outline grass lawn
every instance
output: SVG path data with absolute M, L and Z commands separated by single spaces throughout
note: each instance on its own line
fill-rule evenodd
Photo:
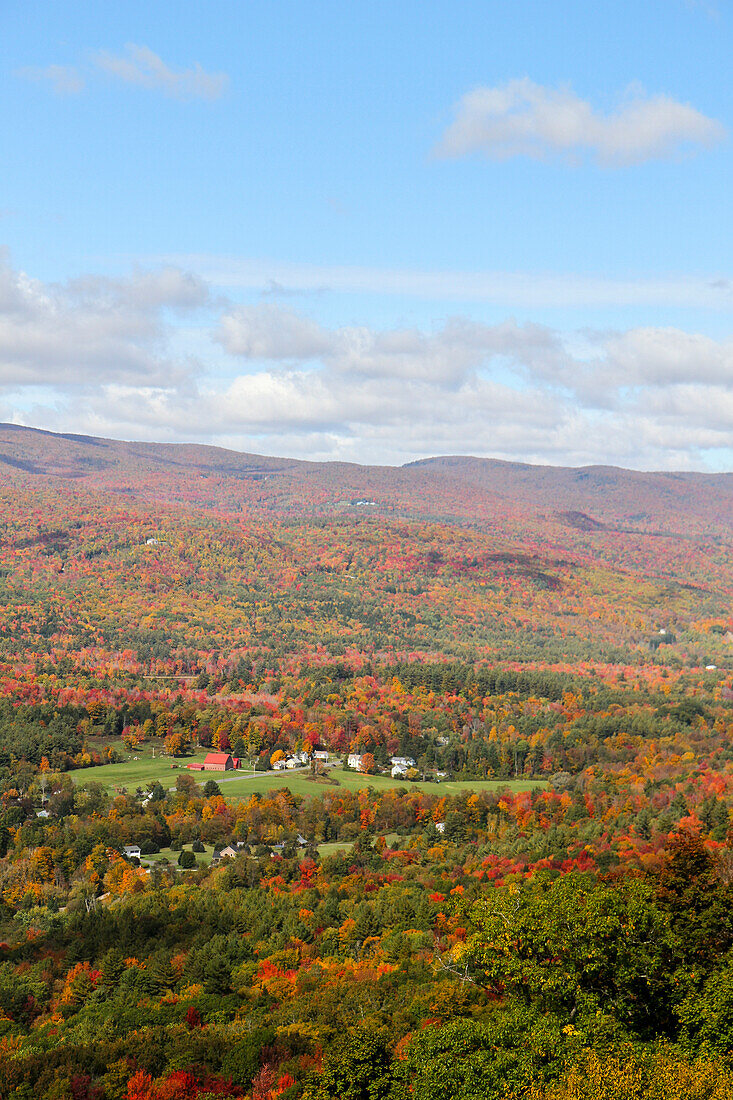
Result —
M 174 851 L 169 848 L 164 848 L 158 853 L 141 856 L 141 864 L 144 866 L 163 862 L 163 860 L 167 860 L 170 865 L 177 867 L 180 851 Z M 213 845 L 205 845 L 205 852 L 198 852 L 194 853 L 196 859 L 198 864 L 208 866 L 211 862 L 214 850 Z M 184 844 L 183 849 L 187 851 L 192 851 L 192 844 Z
M 80 785 L 93 781 L 102 783 L 110 792 L 123 787 L 133 791 L 156 780 L 166 789 L 174 787 L 178 774 L 191 774 L 202 785 L 209 777 L 219 783 L 223 795 L 227 800 L 238 799 L 257 791 L 261 793 L 273 789 L 287 787 L 295 794 L 313 796 L 340 789 L 355 791 L 370 787 L 376 790 L 397 787 L 409 788 L 411 783 L 386 776 L 366 776 L 359 773 L 333 768 L 327 774 L 337 779 L 339 786 L 311 781 L 306 772 L 283 771 L 240 776 L 235 772 L 187 772 L 186 763 L 202 762 L 207 753 L 203 752 L 174 762 L 169 756 L 153 758 L 149 750 L 137 753 L 138 759 L 131 759 L 123 763 L 76 770 L 70 773 L 74 781 Z M 438 795 L 453 795 L 463 790 L 483 790 L 508 789 L 517 792 L 545 786 L 542 780 L 476 780 L 472 781 L 458 781 L 428 782 L 416 784 L 421 790 Z
M 82 785 L 92 781 L 101 783 L 110 791 L 124 787 L 133 791 L 139 786 L 145 788 L 148 783 L 158 780 L 165 789 L 175 785 L 175 780 L 180 773 L 193 774 L 198 781 L 203 774 L 207 778 L 216 778 L 220 773 L 187 773 L 186 764 L 196 762 L 203 762 L 208 752 L 204 751 L 180 760 L 173 760 L 170 756 L 152 755 L 150 748 L 135 753 L 136 757 L 119 764 L 110 764 L 71 771 L 71 777 L 77 784 Z

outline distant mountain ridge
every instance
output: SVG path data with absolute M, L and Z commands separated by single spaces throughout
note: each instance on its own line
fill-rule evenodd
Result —
M 609 466 L 567 467 L 545 466 L 469 456 L 443 456 L 417 460 L 398 467 L 300 460 L 245 453 L 202 444 L 129 442 L 0 423 L 0 484 L 31 486 L 40 479 L 171 502 L 185 501 L 207 507 L 244 507 L 289 514 L 321 512 L 376 512 L 486 520 L 533 513 L 588 533 L 621 524 L 638 524 L 675 530 L 692 523 L 724 530 L 733 527 L 733 473 L 643 472 Z

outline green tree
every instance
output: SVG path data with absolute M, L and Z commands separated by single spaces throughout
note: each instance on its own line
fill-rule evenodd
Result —
M 656 906 L 653 886 L 633 879 L 610 886 L 598 882 L 591 876 L 572 872 L 553 881 L 539 876 L 527 884 L 489 891 L 470 908 L 469 917 L 474 930 L 460 954 L 460 963 L 477 968 L 478 980 L 496 992 L 510 991 L 539 1006 L 574 1021 L 580 1014 L 593 1015 L 600 1009 L 642 1033 L 655 1033 L 669 1025 L 671 964 L 676 948 L 667 915 Z
M 324 1058 L 322 1075 L 317 1096 L 319 1100 L 332 1100 L 337 1097 L 341 1100 L 385 1100 L 392 1095 L 393 1078 L 391 1068 L 391 1060 L 386 1039 L 372 1028 L 364 1026 L 336 1038 L 328 1049 Z

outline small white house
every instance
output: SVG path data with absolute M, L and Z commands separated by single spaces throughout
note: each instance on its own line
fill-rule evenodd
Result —
M 45 809 L 42 809 L 36 812 L 36 817 L 46 819 L 50 817 L 49 811 Z
M 392 767 L 402 767 L 406 770 L 415 766 L 415 760 L 411 757 L 392 757 L 391 760 Z
M 289 765 L 287 760 L 283 758 L 273 762 L 272 765 L 272 770 L 282 770 L 286 769 Z
M 155 546 L 159 545 L 159 539 L 152 537 L 146 540 L 146 546 Z
M 360 770 L 362 761 L 363 757 L 361 754 L 352 753 L 348 755 L 347 761 L 348 767 L 353 769 Z
M 435 827 L 438 832 L 442 834 L 445 832 L 446 824 L 445 822 L 436 822 Z
M 290 770 L 292 770 L 300 766 L 300 762 L 297 756 L 291 756 L 286 759 L 285 763 L 285 767 Z
M 141 855 L 141 850 L 139 845 L 127 845 L 123 847 L 123 853 L 126 858 L 130 859 L 135 858 L 140 859 Z
M 391 770 L 391 778 L 397 778 L 402 777 L 406 775 L 408 770 L 407 766 L 401 765 L 394 765 Z
M 314 750 L 313 756 L 316 761 L 323 762 L 328 762 L 329 758 L 329 753 L 325 750 Z

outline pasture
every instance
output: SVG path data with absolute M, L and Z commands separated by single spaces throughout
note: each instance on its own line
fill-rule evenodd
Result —
M 313 796 L 340 789 L 356 791 L 368 788 L 378 791 L 395 787 L 409 788 L 410 783 L 387 775 L 367 775 L 338 768 L 328 769 L 327 776 L 337 781 L 332 783 L 312 779 L 307 771 L 285 771 L 256 773 L 253 777 L 252 772 L 191 772 L 186 767 L 187 763 L 202 762 L 207 754 L 203 752 L 178 760 L 165 756 L 152 757 L 151 750 L 137 752 L 137 757 L 118 764 L 110 764 L 76 770 L 70 773 L 75 783 L 81 785 L 91 782 L 99 782 L 112 793 L 125 789 L 131 791 L 157 781 L 166 789 L 174 788 L 179 775 L 191 775 L 201 785 L 211 778 L 220 784 L 222 795 L 228 800 L 245 798 L 254 792 L 262 793 L 287 786 L 294 794 Z M 427 793 L 452 796 L 463 790 L 485 790 L 508 789 L 512 791 L 524 791 L 545 785 L 543 781 L 530 779 L 510 780 L 450 780 L 414 784 Z

